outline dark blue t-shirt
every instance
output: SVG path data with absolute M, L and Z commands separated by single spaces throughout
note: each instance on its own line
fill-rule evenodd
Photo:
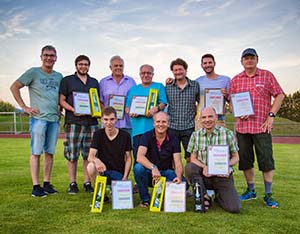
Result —
M 159 170 L 173 169 L 173 154 L 176 153 L 180 153 L 180 145 L 179 141 L 175 135 L 170 135 L 169 133 L 160 146 L 160 150 L 157 144 L 154 130 L 151 130 L 147 132 L 141 137 L 140 144 L 141 145 L 147 148 L 147 151 L 146 156 L 148 160 L 157 166 Z

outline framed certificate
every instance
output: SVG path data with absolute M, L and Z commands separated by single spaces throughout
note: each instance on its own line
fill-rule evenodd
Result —
M 102 114 L 101 109 L 99 98 L 98 91 L 96 88 L 90 88 L 89 93 L 91 105 L 91 113 L 92 117 L 101 117 Z
M 132 183 L 129 179 L 128 181 L 112 181 L 111 185 L 112 187 L 112 209 L 132 209 L 133 207 L 133 200 Z
M 243 92 L 231 94 L 231 101 L 233 109 L 234 117 L 237 117 L 249 115 L 253 115 L 254 113 L 252 101 L 251 96 L 249 91 L 245 92 Z
M 152 108 L 156 106 L 157 106 L 158 90 L 156 89 L 150 89 L 149 93 L 147 106 L 146 111 L 147 112 Z
M 166 182 L 165 192 L 164 207 L 164 211 L 167 212 L 185 212 L 186 210 L 186 183 L 184 182 L 178 184 L 171 182 Z
M 223 95 L 221 91 L 221 89 L 211 89 L 209 88 L 204 90 L 204 106 L 207 107 L 213 107 L 218 115 L 223 115 L 224 113 L 225 100 Z
M 117 119 L 123 119 L 124 117 L 125 101 L 126 96 L 120 95 L 110 94 L 109 97 L 109 101 L 108 105 L 112 107 L 116 110 L 117 114 Z
M 212 145 L 208 146 L 208 172 L 209 175 L 228 175 L 229 169 L 229 146 L 227 145 Z
M 89 94 L 88 93 L 78 92 L 73 92 L 73 99 L 74 113 L 76 114 L 87 115 L 91 115 L 91 110 Z
M 130 111 L 128 112 L 135 114 L 141 115 L 145 115 L 146 114 L 146 110 L 148 101 L 148 96 L 134 96 L 133 95 L 131 104 L 130 108 Z
M 96 178 L 94 191 L 92 203 L 91 212 L 98 212 L 98 213 L 102 212 L 103 207 L 104 199 L 106 188 L 107 177 L 103 176 L 97 176 Z
M 164 194 L 166 182 L 166 177 L 161 176 L 159 181 L 158 182 L 154 184 L 151 200 L 150 205 L 150 211 L 155 212 L 160 212 L 161 210 Z

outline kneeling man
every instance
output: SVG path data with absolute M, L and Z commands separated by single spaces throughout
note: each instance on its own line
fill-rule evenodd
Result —
M 117 114 L 114 108 L 110 107 L 105 107 L 102 112 L 102 120 L 104 127 L 103 129 L 99 129 L 94 133 L 89 153 L 88 159 L 89 163 L 87 167 L 88 173 L 92 181 L 95 182 L 96 175 L 103 175 L 108 177 L 108 184 L 112 180 L 128 180 L 128 176 L 130 172 L 132 160 L 131 157 L 131 150 L 132 150 L 130 134 L 125 131 L 119 129 L 115 127 L 117 120 Z
M 241 206 L 238 194 L 234 186 L 234 181 L 231 167 L 235 165 L 239 161 L 238 148 L 233 132 L 226 128 L 216 125 L 218 118 L 215 111 L 212 107 L 206 107 L 201 112 L 200 120 L 203 127 L 193 133 L 189 141 L 188 150 L 191 154 L 191 161 L 186 166 L 185 171 L 187 179 L 191 182 L 196 181 L 204 188 L 204 192 L 205 194 L 207 189 L 211 189 L 215 191 L 216 195 L 216 200 L 221 207 L 226 211 L 232 213 L 239 213 Z M 229 171 L 229 176 L 212 176 L 208 175 L 207 158 L 209 145 L 228 145 L 229 147 L 230 158 L 229 163 L 230 168 Z M 208 198 L 206 193 L 205 198 Z
M 141 137 L 140 143 L 137 154 L 137 162 L 134 167 L 134 174 L 136 182 L 137 183 L 141 200 L 140 207 L 148 207 L 150 203 L 150 195 L 147 187 L 152 185 L 152 179 L 156 182 L 160 179 L 160 176 L 165 176 L 167 181 L 172 181 L 179 184 L 182 180 L 183 169 L 180 152 L 180 144 L 176 136 L 168 134 L 167 132 L 169 125 L 169 117 L 167 113 L 163 112 L 157 112 L 153 117 L 154 129 L 147 132 Z M 173 168 L 173 162 L 174 163 L 175 171 Z

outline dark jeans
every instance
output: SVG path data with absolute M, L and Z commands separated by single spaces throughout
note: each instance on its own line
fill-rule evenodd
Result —
M 151 170 L 146 168 L 142 165 L 138 163 L 136 163 L 134 167 L 134 174 L 135 180 L 138 186 L 140 197 L 142 201 L 150 201 L 150 195 L 148 189 L 148 187 L 152 187 L 152 174 Z M 160 170 L 161 176 L 167 177 L 166 178 L 166 180 L 169 181 L 173 181 L 174 178 L 176 178 L 176 175 L 174 170 L 168 169 L 166 170 Z M 185 180 L 183 177 L 183 181 Z
M 240 213 L 241 205 L 239 197 L 234 185 L 233 174 L 228 177 L 216 177 L 218 176 L 205 177 L 202 173 L 202 169 L 193 163 L 187 163 L 185 169 L 185 174 L 188 180 L 192 182 L 195 179 L 197 179 L 206 192 L 206 189 L 211 189 L 215 191 L 218 202 L 221 207 L 226 211 L 232 213 Z
M 189 158 L 190 157 L 190 153 L 188 152 L 187 151 L 188 144 L 191 136 L 194 130 L 194 128 L 192 128 L 184 130 L 178 130 L 169 128 L 168 131 L 171 134 L 177 136 L 177 137 L 182 143 L 185 153 L 185 159 Z

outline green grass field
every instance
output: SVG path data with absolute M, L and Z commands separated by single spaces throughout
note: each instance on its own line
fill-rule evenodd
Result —
M 273 136 L 300 136 L 300 122 L 297 122 L 282 118 L 278 117 L 277 116 L 274 122 L 274 128 L 272 132 Z M 14 132 L 13 119 L 13 115 L 0 115 L 0 132 L 3 132 L 10 133 Z M 18 114 L 16 118 L 17 123 L 16 126 L 17 132 L 29 132 L 28 116 Z M 229 129 L 234 130 L 234 122 L 235 120 L 232 114 L 226 114 L 226 120 L 227 126 Z M 65 132 L 63 127 L 64 121 L 63 116 L 60 122 L 61 129 L 61 132 Z
M 0 159 L 0 215 L 1 219 L 0 226 L 1 233 L 94 233 L 111 233 L 115 234 L 122 233 L 178 233 L 182 234 L 189 233 L 300 233 L 299 218 L 300 210 L 299 189 L 300 167 L 300 145 L 288 145 L 278 144 L 273 146 L 277 169 L 275 174 L 273 191 L 281 207 L 277 209 L 266 208 L 262 201 L 263 193 L 263 185 L 261 174 L 256 170 L 256 189 L 258 193 L 258 199 L 242 203 L 242 210 L 240 214 L 228 214 L 215 205 L 205 214 L 193 213 L 193 202 L 192 198 L 187 198 L 187 213 L 153 213 L 146 209 L 138 207 L 139 198 L 137 194 L 134 195 L 135 208 L 131 210 L 112 210 L 111 204 L 105 204 L 102 214 L 91 213 L 89 206 L 92 200 L 92 195 L 82 192 L 82 171 L 79 167 L 78 180 L 80 191 L 77 195 L 68 195 L 66 191 L 69 183 L 66 162 L 63 156 L 63 149 L 62 140 L 58 141 L 54 165 L 52 181 L 60 193 L 44 198 L 31 198 L 31 180 L 29 170 L 29 139 L 9 139 L 1 138 Z M 245 188 L 244 178 L 241 172 L 235 171 L 236 188 L 240 194 Z

